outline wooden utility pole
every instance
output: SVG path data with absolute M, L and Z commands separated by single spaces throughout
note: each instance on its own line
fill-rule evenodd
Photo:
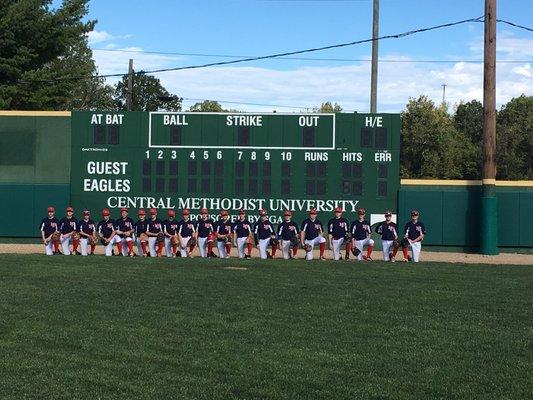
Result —
M 373 0 L 373 19 L 372 42 L 372 49 L 371 72 L 371 83 L 370 106 L 370 113 L 377 113 L 377 89 L 378 67 L 378 61 L 379 53 L 378 55 L 379 33 L 379 0 Z
M 132 107 L 133 89 L 133 59 L 129 59 L 128 78 L 127 99 L 127 111 L 131 111 Z
M 483 105 L 484 109 L 483 124 L 483 192 L 481 200 L 481 234 L 480 253 L 485 254 L 498 254 L 497 219 L 497 200 L 495 195 L 496 173 L 496 0 L 485 0 L 484 43 L 484 66 Z

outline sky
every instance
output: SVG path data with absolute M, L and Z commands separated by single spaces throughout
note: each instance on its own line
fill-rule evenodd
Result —
M 372 38 L 372 0 L 164 0 L 154 1 L 90 0 L 88 18 L 98 20 L 95 30 L 89 34 L 89 41 L 100 74 L 127 73 L 128 59 L 133 58 L 135 71 L 188 66 L 235 59 L 239 56 L 259 56 L 325 46 Z M 371 43 L 357 45 L 293 56 L 299 59 L 272 59 L 215 67 L 167 72 L 155 74 L 169 92 L 184 98 L 184 109 L 201 100 L 218 100 L 224 107 L 246 111 L 273 111 L 296 112 L 313 108 L 326 101 L 337 102 L 347 111 L 369 112 Z M 460 101 L 482 100 L 483 66 L 481 62 L 483 58 L 483 22 L 470 23 L 395 39 L 381 40 L 379 44 L 378 112 L 401 112 L 409 100 L 424 94 L 439 104 L 442 100 L 444 83 L 447 102 L 452 110 Z M 485 0 L 380 0 L 380 35 L 390 35 L 460 20 L 482 17 Z M 533 87 L 533 32 L 498 23 L 497 32 L 497 103 L 499 107 L 514 97 L 524 94 L 531 95 Z M 532 27 L 533 0 L 498 0 L 497 18 Z

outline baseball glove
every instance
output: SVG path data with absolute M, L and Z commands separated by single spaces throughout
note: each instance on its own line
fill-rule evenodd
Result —
M 53 242 L 59 242 L 60 240 L 61 234 L 58 232 L 54 232 L 51 236 L 52 243 Z
M 404 248 L 408 248 L 410 244 L 408 239 L 406 238 L 405 238 L 400 241 L 400 246 Z
M 356 247 L 353 247 L 351 250 L 352 253 L 355 257 L 360 256 L 358 255 L 362 252 Z
M 312 250 L 312 246 L 309 244 L 305 244 L 301 247 L 307 252 L 313 251 Z
M 165 237 L 164 233 L 160 232 L 158 233 L 156 238 L 157 242 L 163 242 Z
M 191 237 L 188 242 L 188 246 L 194 246 L 198 243 L 196 243 L 196 239 L 193 237 Z
M 212 233 L 209 234 L 208 239 L 207 241 L 209 242 L 213 242 L 215 240 L 216 236 L 216 234 L 212 232 Z
M 278 246 L 279 244 L 279 240 L 276 238 L 271 238 L 270 241 L 270 245 L 273 246 Z
M 100 243 L 105 246 L 107 246 L 108 242 L 108 241 L 105 237 L 101 236 L 103 237 L 100 237 Z
M 76 230 L 74 233 L 73 231 L 72 238 L 74 240 L 78 240 L 80 239 L 80 235 Z
M 400 246 L 400 241 L 397 239 L 393 240 L 393 241 L 392 245 L 395 250 L 399 248 Z
M 89 245 L 94 246 L 96 243 L 96 237 L 94 236 L 89 236 L 87 237 L 88 243 Z
M 171 244 L 174 245 L 178 245 L 179 243 L 179 241 L 177 235 L 174 235 L 170 237 Z
M 139 236 L 140 241 L 143 242 L 147 242 L 148 240 L 148 235 L 145 233 L 141 233 Z
M 298 236 L 296 235 L 294 236 L 290 239 L 290 241 L 292 246 L 298 246 L 300 244 L 300 240 Z

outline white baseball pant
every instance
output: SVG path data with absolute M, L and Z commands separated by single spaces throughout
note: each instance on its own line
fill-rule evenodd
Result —
M 50 237 L 48 242 L 45 246 L 45 254 L 48 255 L 53 255 L 53 242 Z
M 392 243 L 393 245 L 393 241 L 389 240 L 382 240 L 382 244 L 383 258 L 384 261 L 390 261 L 389 253 L 392 252 L 393 248 Z
M 157 257 L 157 239 L 156 237 L 152 237 L 150 236 L 148 240 L 148 243 L 150 255 L 152 257 Z M 168 257 L 168 252 L 167 255 Z
M 88 249 L 89 245 L 88 242 L 88 238 L 84 237 L 80 237 L 80 243 L 81 255 L 83 256 L 87 256 L 88 254 Z
M 374 240 L 369 238 L 361 240 L 355 240 L 355 246 L 360 252 L 358 256 L 357 255 L 357 260 L 363 260 L 363 252 L 364 246 L 374 246 Z
M 326 242 L 326 239 L 322 236 L 317 236 L 317 237 L 311 240 L 305 240 L 304 243 L 307 244 L 311 245 L 312 249 L 310 250 L 312 251 L 306 252 L 306 260 L 312 260 L 313 258 L 313 253 L 314 247 L 315 245 L 319 245 Z
M 412 258 L 414 262 L 419 262 L 419 258 L 421 250 L 421 243 L 420 241 L 416 242 L 413 242 L 409 241 L 412 253 Z
M 165 236 L 164 240 L 164 244 L 165 252 L 167 257 L 171 257 L 175 256 L 173 252 L 171 240 L 172 239 L 166 236 Z
M 226 246 L 226 242 L 222 240 L 222 241 L 217 240 L 216 242 L 219 254 L 219 258 L 229 258 L 227 254 L 225 244 Z
M 121 239 L 119 236 L 115 235 L 105 247 L 105 255 L 108 256 L 112 256 L 113 246 L 114 244 L 118 243 Z
M 181 257 L 187 257 L 189 256 L 189 252 L 188 243 L 191 237 L 181 237 L 180 242 L 180 246 L 179 250 L 181 255 Z
M 241 258 L 245 258 L 245 250 L 248 239 L 248 237 L 238 237 L 237 240 L 237 247 L 238 257 Z
M 338 239 L 334 239 L 332 240 L 333 250 L 333 259 L 336 260 L 342 259 L 341 252 L 342 245 L 344 244 L 345 240 L 345 238 L 342 238 Z
M 200 255 L 202 258 L 206 258 L 208 254 L 207 253 L 207 246 L 208 238 L 206 237 L 198 237 L 198 247 L 200 254 Z
M 142 248 L 141 241 L 137 236 L 135 239 L 136 246 L 138 251 L 138 255 L 140 256 L 144 256 L 144 253 Z
M 266 238 L 268 239 L 260 239 L 258 245 L 260 256 L 261 259 L 267 259 L 268 257 L 267 249 L 270 242 L 270 238 Z
M 293 248 L 292 244 L 290 240 L 282 240 L 281 242 L 281 246 L 282 254 L 284 259 L 291 259 L 292 257 L 292 248 Z
M 62 253 L 65 255 L 69 255 L 71 254 L 69 246 L 71 244 L 72 240 L 72 236 L 70 235 L 65 235 L 61 234 L 60 239 L 61 246 L 62 250 Z
M 128 256 L 128 242 L 129 242 L 133 240 L 132 237 L 127 237 L 121 238 L 117 236 L 119 240 L 116 242 L 121 241 L 122 245 L 122 252 L 123 256 Z

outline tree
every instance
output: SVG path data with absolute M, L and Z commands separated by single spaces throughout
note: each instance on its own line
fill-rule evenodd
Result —
M 463 179 L 475 170 L 475 164 L 476 160 L 472 160 L 470 156 L 473 150 L 472 145 L 466 140 L 464 135 L 456 130 L 445 104 L 437 106 L 425 96 L 421 96 L 417 99 L 410 99 L 405 110 L 401 115 L 401 140 L 400 162 L 401 176 L 407 178 L 430 178 L 453 179 Z
M 70 63 L 68 68 L 63 68 L 70 55 L 75 54 L 75 50 L 87 45 L 87 33 L 93 30 L 96 21 L 81 21 L 87 13 L 87 0 L 64 0 L 58 9 L 50 9 L 51 0 L 4 0 L 1 7 L 0 20 L 0 109 L 64 109 L 82 79 L 89 77 L 94 73 L 94 62 L 88 60 Z
M 162 85 L 159 79 L 153 76 L 147 75 L 141 73 L 134 75 L 133 81 L 132 102 L 131 110 L 136 111 L 156 111 L 160 110 L 167 111 L 181 111 L 182 107 L 182 99 L 175 95 L 170 94 Z M 128 75 L 124 75 L 121 81 L 118 82 L 115 88 L 115 99 L 119 109 L 127 109 L 128 85 Z
M 317 107 L 312 110 L 317 113 L 339 113 L 343 110 L 341 106 L 337 103 L 336 102 L 333 104 L 329 101 L 323 103 L 318 107 Z
M 198 102 L 191 106 L 189 110 L 193 112 L 226 112 L 229 110 L 225 110 L 217 101 L 208 100 L 206 100 L 202 102 Z
M 497 115 L 497 179 L 533 179 L 533 96 L 529 96 L 521 95 L 521 96 L 510 100 L 507 104 L 503 106 Z
M 459 133 L 465 137 L 466 156 L 470 159 L 467 170 L 463 176 L 468 179 L 480 179 L 482 174 L 482 151 L 483 129 L 483 105 L 476 99 L 466 103 L 461 102 L 457 107 L 453 120 L 455 128 Z

